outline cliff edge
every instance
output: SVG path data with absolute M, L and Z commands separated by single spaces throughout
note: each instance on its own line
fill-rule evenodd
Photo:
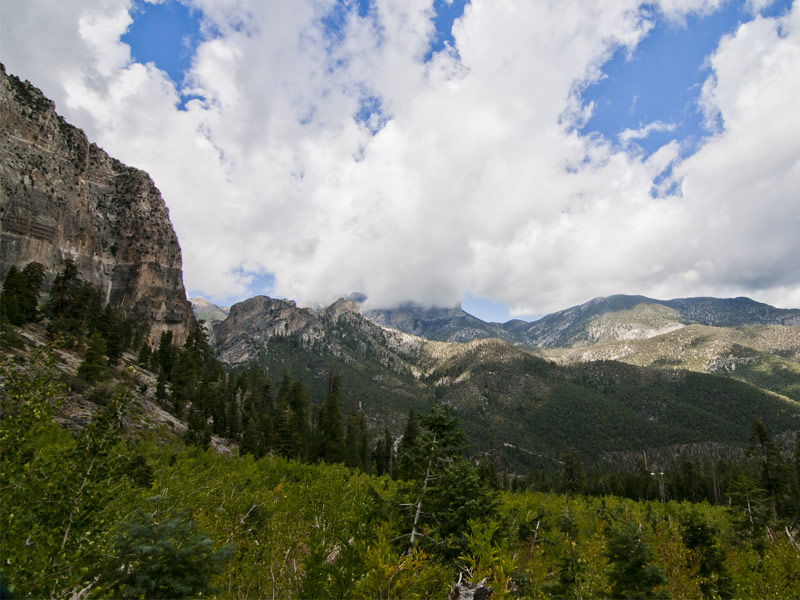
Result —
M 193 318 L 183 284 L 181 250 L 163 199 L 147 173 L 123 164 L 89 142 L 83 131 L 69 124 L 55 112 L 55 104 L 31 84 L 7 73 L 0 64 L 0 278 L 13 265 L 20 267 L 35 260 L 47 268 L 45 290 L 66 259 L 73 259 L 83 279 L 101 287 L 105 300 L 126 316 L 151 324 L 151 340 L 156 341 L 162 331 L 172 331 L 176 343 L 183 343 Z

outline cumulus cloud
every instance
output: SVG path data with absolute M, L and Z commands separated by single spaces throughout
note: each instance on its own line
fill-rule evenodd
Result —
M 120 38 L 131 22 L 130 0 L 61 1 L 3 4 L 3 58 L 8 70 L 31 80 L 57 101 L 58 109 L 114 156 L 149 171 L 164 195 L 183 248 L 186 286 L 221 302 L 250 292 L 253 274 L 274 273 L 274 293 L 310 303 L 327 302 L 353 290 L 365 292 L 375 307 L 409 301 L 452 306 L 466 293 L 507 303 L 514 314 L 539 314 L 611 293 L 642 293 L 656 296 L 748 294 L 780 304 L 797 303 L 800 280 L 800 244 L 796 189 L 800 189 L 800 125 L 796 108 L 800 103 L 798 7 L 780 19 L 755 18 L 722 41 L 710 60 L 712 72 L 698 101 L 714 128 L 697 153 L 682 160 L 676 141 L 646 157 L 576 130 L 592 109 L 581 104 L 580 91 L 602 76 L 602 65 L 620 47 L 633 50 L 652 28 L 653 10 L 637 1 L 520 3 L 473 0 L 453 28 L 454 43 L 425 61 L 434 34 L 432 0 L 375 1 L 363 16 L 352 6 L 325 0 L 273 4 L 246 0 L 190 0 L 203 19 L 204 40 L 197 48 L 183 91 L 153 64 L 136 64 Z M 714 9 L 719 2 L 661 1 L 660 10 L 669 19 Z M 630 142 L 668 125 L 653 123 L 619 137 Z M 332 10 L 342 11 L 342 27 L 332 33 L 325 20 Z M 180 91 L 195 97 L 181 107 Z

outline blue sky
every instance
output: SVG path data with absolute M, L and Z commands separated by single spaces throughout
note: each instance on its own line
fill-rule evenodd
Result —
M 467 311 L 489 321 L 532 318 L 599 296 L 626 292 L 657 297 L 746 295 L 781 306 L 800 306 L 800 221 L 796 189 L 800 188 L 800 60 L 800 11 L 791 0 L 617 0 L 580 4 L 443 0 L 377 4 L 368 0 L 221 3 L 210 0 L 70 0 L 56 7 L 44 0 L 3 4 L 3 58 L 8 70 L 32 81 L 57 103 L 60 112 L 115 157 L 149 171 L 163 195 L 182 246 L 186 290 L 224 305 L 261 292 L 317 305 L 358 290 L 380 307 L 410 301 L 449 307 L 461 301 Z

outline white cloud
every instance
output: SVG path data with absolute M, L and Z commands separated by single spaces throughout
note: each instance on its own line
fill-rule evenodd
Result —
M 175 83 L 153 65 L 135 64 L 119 38 L 129 24 L 130 1 L 3 3 L 3 52 L 7 69 L 32 81 L 58 102 L 58 109 L 113 155 L 150 172 L 165 197 L 183 248 L 186 286 L 218 300 L 246 293 L 250 271 L 275 273 L 275 294 L 321 303 L 354 290 L 366 292 L 375 305 L 411 300 L 452 306 L 466 293 L 508 303 L 514 314 L 541 314 L 600 295 L 629 292 L 660 296 L 749 294 L 781 304 L 796 302 L 800 285 L 797 190 L 800 186 L 798 106 L 800 102 L 798 7 L 782 20 L 758 18 L 723 40 L 711 60 L 713 76 L 703 88 L 701 106 L 721 127 L 694 156 L 680 160 L 676 141 L 647 157 L 620 151 L 607 140 L 579 136 L 570 125 L 588 117 L 577 92 L 602 75 L 600 68 L 617 47 L 634 48 L 653 26 L 649 8 L 634 1 L 525 3 L 473 0 L 454 28 L 454 46 L 422 63 L 433 35 L 431 0 L 399 3 L 379 0 L 363 19 L 351 7 L 341 37 L 327 36 L 322 22 L 333 1 L 268 3 L 245 0 L 196 0 L 208 37 L 196 50 L 186 89 L 199 96 L 180 111 Z M 380 98 L 385 126 L 375 134 L 353 118 L 366 96 Z M 659 4 L 667 18 L 714 9 L 720 2 L 670 1 Z M 626 143 L 669 126 L 661 122 L 619 136 Z M 672 177 L 653 194 L 653 180 L 672 164 Z M 669 194 L 678 183 L 682 194 Z
M 655 121 L 644 126 L 634 130 L 630 129 L 626 129 L 618 135 L 619 140 L 624 144 L 626 144 L 633 140 L 637 140 L 646 138 L 653 132 L 667 132 L 675 130 L 675 125 L 671 123 L 666 123 L 659 121 Z

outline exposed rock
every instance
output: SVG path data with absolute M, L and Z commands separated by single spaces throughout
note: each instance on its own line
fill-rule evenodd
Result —
M 498 338 L 513 342 L 513 338 L 499 323 L 487 323 L 465 312 L 460 305 L 451 308 L 427 307 L 411 303 L 407 303 L 392 309 L 373 309 L 364 312 L 366 317 L 383 326 L 395 329 L 431 340 L 450 342 L 466 342 L 477 339 Z
M 193 316 L 183 287 L 181 251 L 163 199 L 147 173 L 124 165 L 87 140 L 85 134 L 56 114 L 54 104 L 32 85 L 6 73 L 0 64 L 0 219 L 3 228 L 0 242 L 0 276 L 4 276 L 11 265 L 22 266 L 35 260 L 47 268 L 45 290 L 66 259 L 72 259 L 84 279 L 100 287 L 108 301 L 125 315 L 151 324 L 151 339 L 155 342 L 162 331 L 171 330 L 177 343 L 183 343 Z
M 795 326 L 800 324 L 800 310 L 777 308 L 745 298 L 726 299 L 708 298 L 688 298 L 663 301 L 640 296 L 615 295 L 610 297 L 595 298 L 583 304 L 550 314 L 532 322 L 511 320 L 503 324 L 485 322 L 463 311 L 459 305 L 453 308 L 424 307 L 414 304 L 405 304 L 393 309 L 373 309 L 365 312 L 366 316 L 379 324 L 432 340 L 455 342 L 466 342 L 477 339 L 498 338 L 514 344 L 546 348 L 581 347 L 617 341 L 647 339 L 678 330 L 690 324 L 698 324 L 719 327 L 733 327 L 763 325 Z
M 452 587 L 447 597 L 447 600 L 489 600 L 493 594 L 493 590 L 491 586 L 486 585 L 486 579 L 478 583 L 474 583 L 466 581 L 460 581 Z
M 328 307 L 314 310 L 297 306 L 294 301 L 258 296 L 233 305 L 226 319 L 213 324 L 214 347 L 220 360 L 229 365 L 241 365 L 255 360 L 267 347 L 269 340 L 275 337 L 291 338 L 304 348 L 317 347 L 349 362 L 362 360 L 367 354 L 392 370 L 419 373 L 408 361 L 417 357 L 424 343 L 420 338 L 395 330 L 383 328 L 362 316 L 357 301 L 340 299 Z
M 230 308 L 214 304 L 203 298 L 199 297 L 189 299 L 192 306 L 192 310 L 195 316 L 199 320 L 203 320 L 209 323 L 215 321 L 220 321 L 225 319 L 229 313 Z

